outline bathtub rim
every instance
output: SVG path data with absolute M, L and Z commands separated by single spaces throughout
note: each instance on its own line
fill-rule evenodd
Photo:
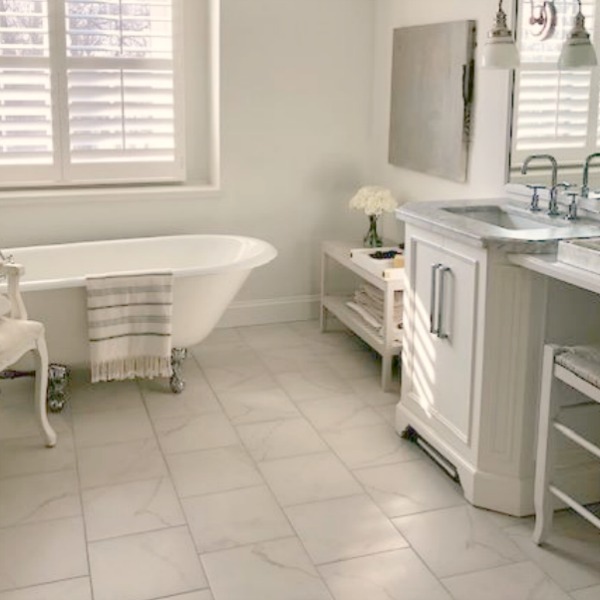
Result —
M 160 271 L 172 271 L 175 278 L 208 275 L 232 271 L 249 270 L 265 265 L 277 257 L 278 252 L 274 246 L 268 242 L 259 238 L 232 234 L 174 234 L 170 235 L 147 236 L 132 238 L 121 238 L 50 244 L 4 248 L 3 253 L 17 255 L 21 251 L 34 249 L 38 251 L 51 250 L 57 247 L 65 248 L 75 248 L 100 244 L 122 244 L 155 240 L 165 241 L 200 238 L 238 240 L 255 243 L 257 250 L 247 257 L 243 257 L 230 263 L 204 267 L 174 267 L 170 269 L 160 269 Z M 86 283 L 86 275 L 64 278 L 27 280 L 27 272 L 25 263 L 25 276 L 21 279 L 20 288 L 22 292 L 85 287 Z M 115 274 L 124 275 L 150 273 L 157 272 L 157 268 L 148 267 L 143 269 L 116 271 L 108 271 L 104 273 L 94 273 L 94 277 Z M 6 286 L 0 281 L 0 291 Z M 21 264 L 17 257 L 16 262 Z

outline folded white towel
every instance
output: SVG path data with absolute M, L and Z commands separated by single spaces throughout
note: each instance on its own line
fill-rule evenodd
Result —
M 370 314 L 380 321 L 383 321 L 384 317 L 384 311 L 383 300 L 380 304 L 372 299 L 363 288 L 358 288 L 354 294 L 353 301 L 360 306 Z M 392 308 L 392 317 L 395 322 L 401 322 L 403 313 L 403 306 L 402 301 L 397 298 L 395 304 Z
M 173 281 L 172 273 L 145 274 L 87 277 L 88 326 L 91 361 L 92 382 L 128 379 L 139 377 L 167 377 L 171 375 L 171 352 Z
M 361 316 L 370 326 L 379 330 L 381 329 L 381 321 L 375 318 L 367 311 L 359 305 L 353 302 L 349 301 L 345 303 L 346 305 Z

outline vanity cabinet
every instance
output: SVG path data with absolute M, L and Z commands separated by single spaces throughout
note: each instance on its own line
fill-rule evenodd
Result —
M 484 256 L 448 243 L 431 234 L 416 231 L 408 237 L 408 276 L 411 283 L 405 315 L 406 324 L 405 341 L 408 347 L 404 361 L 403 389 L 406 403 L 415 409 L 428 414 L 433 424 L 449 442 L 457 442 L 468 447 L 470 435 L 470 417 L 474 401 L 474 388 L 473 383 L 477 320 L 479 274 Z
M 405 234 L 406 275 L 401 397 L 396 412 L 396 428 L 399 433 L 410 427 L 457 471 L 466 498 L 475 505 L 519 516 L 533 512 L 533 454 L 540 371 L 539 349 L 542 345 L 545 304 L 545 287 L 539 277 L 510 263 L 502 247 L 466 242 L 408 221 Z

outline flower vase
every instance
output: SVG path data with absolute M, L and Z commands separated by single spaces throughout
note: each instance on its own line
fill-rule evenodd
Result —
M 374 215 L 369 215 L 369 227 L 368 231 L 363 240 L 364 247 L 373 248 L 382 247 L 383 243 L 377 231 L 377 224 L 378 216 Z

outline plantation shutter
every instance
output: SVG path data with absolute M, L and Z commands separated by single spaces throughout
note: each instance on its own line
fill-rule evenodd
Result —
M 117 180 L 128 180 L 134 172 L 146 172 L 153 179 L 176 178 L 183 165 L 176 120 L 176 85 L 173 40 L 173 0 L 104 0 L 93 2 L 82 0 L 66 0 L 66 58 L 70 168 L 70 179 L 94 180 L 108 170 Z
M 180 0 L 0 0 L 0 185 L 31 183 L 70 184 L 121 183 L 183 180 L 185 172 L 182 113 L 181 34 L 178 30 Z
M 545 41 L 532 35 L 529 20 L 531 7 L 526 4 L 521 8 L 519 18 L 519 36 L 522 68 L 516 72 L 515 100 L 513 126 L 512 168 L 519 168 L 527 155 L 542 152 L 553 154 L 561 164 L 581 163 L 581 157 L 596 150 L 598 137 L 598 76 L 590 69 L 559 71 L 556 66 L 567 34 L 572 28 L 577 10 L 577 3 L 564 0 L 558 0 L 556 4 L 557 12 L 557 28 L 553 37 Z M 595 0 L 583 0 L 583 11 L 586 17 L 586 25 L 589 31 L 594 32 Z
M 26 1 L 0 0 L 0 179 L 7 184 L 21 182 L 26 179 L 37 180 L 53 180 L 56 176 L 56 161 L 53 130 L 55 122 L 52 108 L 48 5 L 48 0 L 30 0 Z

